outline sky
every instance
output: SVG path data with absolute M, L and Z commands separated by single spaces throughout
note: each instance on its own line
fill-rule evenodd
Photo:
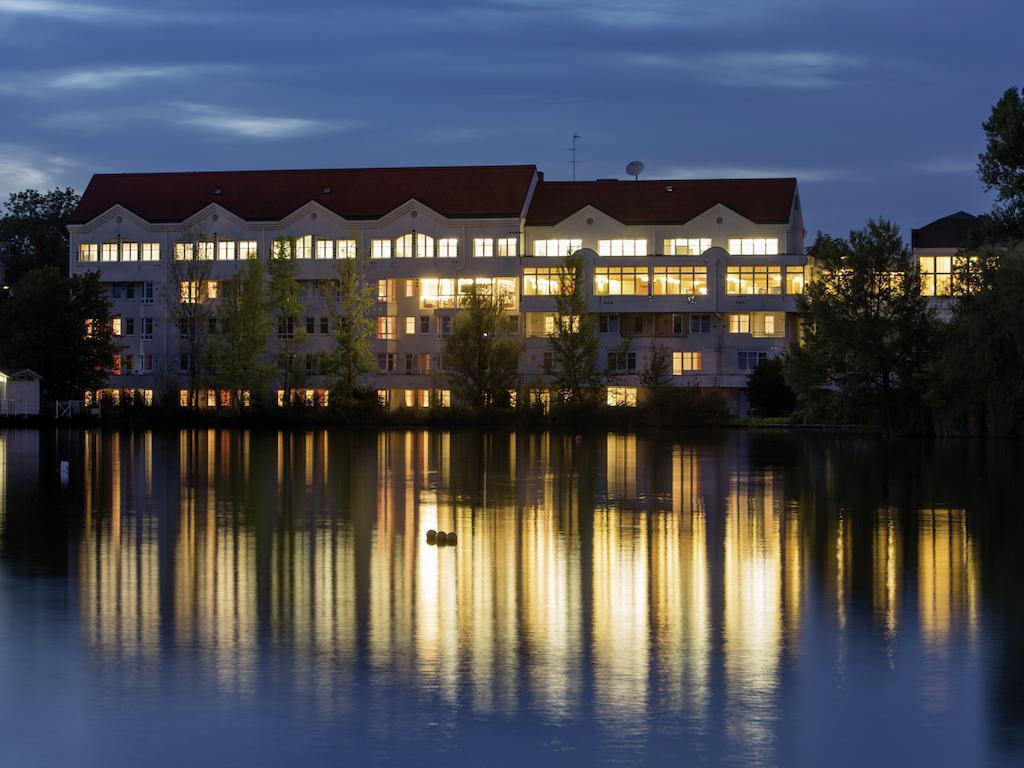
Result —
M 1024 85 L 1024 2 L 1017 0 L 380 0 L 371 2 L 231 0 L 0 0 L 0 198 L 18 189 L 72 186 L 81 192 L 93 172 L 533 163 L 550 179 L 570 178 L 570 136 L 579 133 L 577 178 L 623 178 L 629 160 L 645 162 L 644 178 L 797 176 L 808 230 L 843 235 L 872 217 L 893 218 L 905 231 L 957 210 L 980 212 L 992 207 L 974 169 L 985 142 L 981 124 L 1006 88 Z

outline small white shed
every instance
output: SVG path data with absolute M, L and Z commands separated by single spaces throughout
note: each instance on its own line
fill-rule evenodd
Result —
M 12 371 L 0 370 L 0 416 L 38 415 L 40 411 L 40 386 L 41 376 L 30 369 L 22 369 Z

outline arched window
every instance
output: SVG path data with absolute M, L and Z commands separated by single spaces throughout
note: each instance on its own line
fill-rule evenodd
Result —
M 422 234 L 417 234 L 416 241 L 416 256 L 419 258 L 434 258 L 434 238 L 428 235 Z
M 413 238 L 412 234 L 406 234 L 395 239 L 395 258 L 413 258 Z

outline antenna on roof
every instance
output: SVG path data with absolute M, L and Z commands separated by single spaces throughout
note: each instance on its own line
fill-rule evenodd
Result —
M 638 160 L 635 160 L 628 163 L 625 170 L 628 175 L 633 176 L 635 180 L 638 180 L 639 175 L 644 169 L 644 163 Z
M 574 131 L 571 140 L 571 145 L 570 150 L 572 158 L 570 162 L 572 169 L 572 180 L 576 181 L 576 166 L 578 162 L 576 158 L 576 153 L 577 149 L 576 145 L 578 140 L 579 140 L 583 137 Z

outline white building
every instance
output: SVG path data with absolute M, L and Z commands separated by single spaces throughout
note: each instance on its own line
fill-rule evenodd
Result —
M 940 318 L 949 319 L 952 309 L 952 304 L 958 292 L 956 276 L 958 269 L 964 265 L 956 260 L 966 258 L 960 251 L 968 242 L 970 235 L 982 227 L 984 218 L 960 211 L 936 220 L 911 232 L 911 243 L 914 260 L 919 273 L 922 294 L 935 309 Z
M 740 410 L 747 375 L 760 359 L 781 353 L 797 337 L 797 296 L 806 284 L 805 236 L 796 179 L 547 182 L 534 166 L 419 168 L 97 175 L 90 181 L 70 226 L 72 274 L 97 269 L 109 287 L 122 354 L 109 380 L 109 395 L 133 392 L 146 398 L 183 387 L 182 359 L 165 296 L 179 296 L 178 286 L 168 286 L 168 265 L 177 257 L 209 258 L 214 282 L 231 276 L 246 258 L 268 259 L 276 238 L 295 239 L 309 336 L 302 351 L 308 358 L 307 401 L 324 402 L 329 383 L 317 374 L 316 353 L 330 347 L 328 314 L 316 288 L 318 281 L 333 278 L 336 258 L 362 258 L 367 276 L 378 284 L 378 372 L 368 383 L 392 404 L 416 407 L 449 402 L 441 369 L 443 339 L 450 331 L 459 293 L 472 283 L 509 293 L 515 331 L 521 340 L 521 386 L 544 398 L 546 337 L 553 327 L 554 289 L 561 256 L 582 249 L 587 256 L 588 289 L 606 354 L 618 348 L 623 336 L 632 337 L 627 356 L 609 360 L 621 373 L 608 395 L 610 403 L 635 403 L 639 377 L 655 344 L 671 349 L 676 383 L 727 389 Z M 210 389 L 203 404 L 216 405 L 221 397 Z M 195 254 L 182 244 L 197 240 L 203 243 Z
M 40 414 L 40 386 L 41 376 L 30 369 L 19 369 L 7 371 L 0 370 L 0 416 L 33 416 Z

